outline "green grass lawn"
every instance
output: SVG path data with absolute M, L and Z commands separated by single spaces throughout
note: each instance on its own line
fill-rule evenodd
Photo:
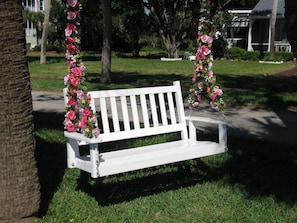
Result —
M 106 177 L 98 180 L 92 179 L 86 174 L 76 169 L 66 169 L 66 147 L 62 129 L 63 114 L 55 114 L 35 112 L 36 140 L 38 166 L 41 185 L 42 201 L 40 213 L 41 218 L 40 222 L 83 222 L 92 223 L 105 222 L 198 222 L 248 222 L 277 222 L 297 222 L 297 155 L 296 146 L 265 142 L 259 140 L 245 139 L 229 136 L 229 151 L 225 154 L 137 171 Z M 160 142 L 167 138 L 152 139 Z M 135 142 L 127 141 L 128 145 Z M 204 137 L 213 137 L 211 134 Z M 139 141 L 135 143 L 144 143 Z
M 262 107 L 270 107 L 275 106 L 283 108 L 290 106 L 297 107 L 297 93 L 296 89 L 297 79 L 296 75 L 276 81 L 269 79 L 269 75 L 295 67 L 296 63 L 288 62 L 279 65 L 271 64 L 263 64 L 253 61 L 243 61 L 215 60 L 213 70 L 217 78 L 217 82 L 223 89 L 225 93 L 224 99 L 229 107 L 254 105 Z M 86 76 L 86 84 L 89 90 L 124 88 L 147 86 L 166 85 L 170 84 L 175 80 L 180 80 L 182 84 L 183 94 L 186 99 L 190 85 L 191 78 L 193 74 L 194 62 L 185 60 L 172 62 L 158 59 L 143 57 L 138 59 L 118 57 L 115 54 L 112 58 L 112 85 L 100 84 L 101 63 L 99 55 L 93 54 L 86 54 L 83 58 L 87 68 L 85 72 Z M 48 57 L 48 63 L 44 65 L 39 64 L 39 55 L 31 53 L 29 56 L 29 67 L 31 78 L 32 90 L 59 91 L 64 87 L 63 83 L 63 79 L 67 72 L 67 64 L 63 54 L 50 54 Z
M 278 144 L 254 139 L 229 136 L 228 143 L 229 151 L 224 154 L 137 171 L 96 179 L 92 179 L 86 174 L 76 169 L 66 169 L 66 148 L 62 124 L 65 114 L 34 112 L 36 135 L 36 153 L 41 189 L 40 222 L 54 223 L 59 222 L 97 223 L 102 222 L 200 222 L 235 222 L 260 223 L 264 222 L 289 223 L 297 222 L 297 156 L 296 145 Z M 271 79 L 268 75 L 294 67 L 294 63 L 288 62 L 281 65 L 262 64 L 252 62 L 219 60 L 214 62 L 214 71 L 225 92 L 225 99 L 230 106 L 254 105 L 259 106 L 277 106 L 284 109 L 290 106 L 297 106 L 296 75 L 279 79 Z M 104 89 L 136 87 L 151 85 L 169 84 L 174 80 L 181 80 L 184 93 L 186 96 L 193 70 L 193 61 L 162 62 L 158 59 L 141 58 L 137 59 L 112 57 L 112 84 L 106 86 L 99 83 L 101 65 L 99 55 L 85 55 L 87 82 L 89 89 Z M 29 55 L 29 65 L 33 90 L 60 91 L 63 87 L 63 78 L 67 71 L 67 65 L 63 55 L 50 55 L 48 64 L 40 66 L 38 55 Z M 140 140 L 121 142 L 112 146 L 119 147 L 124 143 L 130 146 L 167 140 L 169 138 L 157 136 L 147 141 Z M 204 131 L 202 137 L 217 137 Z

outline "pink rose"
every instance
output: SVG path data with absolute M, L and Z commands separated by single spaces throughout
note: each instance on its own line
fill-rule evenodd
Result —
M 201 46 L 201 53 L 205 55 L 205 56 L 211 53 L 211 51 L 208 46 Z
M 78 103 L 74 98 L 70 98 L 67 103 L 67 105 L 74 107 L 78 105 Z
M 70 110 L 66 115 L 69 120 L 73 120 L 72 121 L 76 119 L 76 113 L 72 110 Z
M 64 85 L 68 85 L 67 84 L 69 80 L 69 74 L 65 76 L 64 79 Z
M 92 133 L 96 139 L 98 137 L 100 133 L 100 129 L 98 128 L 96 128 L 92 130 Z
M 201 102 L 202 98 L 201 94 L 198 94 L 197 97 L 197 101 L 200 102 Z
M 82 118 L 79 123 L 79 127 L 84 128 L 87 126 L 87 119 L 86 118 Z
M 199 102 L 194 102 L 193 105 L 193 107 L 195 107 L 199 106 Z
M 84 64 L 82 63 L 81 63 L 79 68 L 80 68 L 81 71 L 84 71 L 86 68 Z
M 79 100 L 83 100 L 84 98 L 84 92 L 81 90 L 77 90 L 76 94 L 77 92 L 77 97 Z
M 73 11 L 68 11 L 67 14 L 67 18 L 68 20 L 72 20 L 76 18 L 76 16 L 80 13 L 78 11 L 72 12 Z
M 216 99 L 217 95 L 218 94 L 214 93 L 210 95 L 211 101 L 214 101 Z
M 68 37 L 72 34 L 72 32 L 77 30 L 77 28 L 74 24 L 70 23 L 69 23 L 66 28 L 65 31 L 65 36 Z
M 71 78 L 70 80 L 71 84 L 75 87 L 79 84 L 79 79 L 77 78 Z
M 71 132 L 76 131 L 75 125 L 69 120 L 68 119 L 65 123 L 65 126 L 66 130 Z
M 207 43 L 208 41 L 208 36 L 207 35 L 203 35 L 201 36 L 201 40 L 203 43 Z
M 199 82 L 198 84 L 198 88 L 201 90 L 202 89 L 204 84 L 202 83 L 204 82 Z
M 71 73 L 76 77 L 78 77 L 82 76 L 82 71 L 79 67 L 75 67 L 71 69 Z
M 76 88 L 72 87 L 69 91 L 69 92 L 73 97 L 76 93 Z
M 86 109 L 83 109 L 82 114 L 84 117 L 88 117 L 91 116 L 91 112 L 88 108 L 84 108 Z
M 221 89 L 217 86 L 215 86 L 213 90 L 215 94 L 220 95 L 224 94 L 223 93 L 222 89 Z
M 66 39 L 67 42 L 70 43 L 75 43 L 75 39 L 71 37 L 68 36 Z
M 211 44 L 213 42 L 213 38 L 210 36 L 206 35 L 202 35 L 201 37 L 201 41 L 204 43 Z
M 72 7 L 75 7 L 77 5 L 78 1 L 76 0 L 67 0 L 67 4 Z
M 75 45 L 71 44 L 67 44 L 66 46 L 67 50 L 71 51 L 75 51 L 76 49 Z

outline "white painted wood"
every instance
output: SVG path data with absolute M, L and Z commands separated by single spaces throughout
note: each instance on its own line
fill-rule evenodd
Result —
M 121 106 L 123 115 L 124 129 L 125 130 L 127 131 L 130 130 L 129 116 L 128 112 L 127 103 L 126 96 L 122 96 L 120 97 L 121 99 Z
M 100 108 L 101 116 L 101 120 L 103 127 L 103 132 L 105 133 L 109 133 L 110 131 L 110 129 L 109 124 L 107 111 L 106 100 L 105 98 L 100 98 Z
M 144 94 L 141 94 L 140 97 L 141 105 L 143 120 L 144 126 L 145 128 L 149 128 L 150 126 L 148 112 L 147 103 L 146 98 Z
M 157 112 L 157 108 L 155 98 L 155 94 L 150 93 L 149 96 L 150 105 L 151 109 L 152 116 L 153 126 L 155 127 L 159 126 L 158 116 Z
M 106 153 L 101 154 L 99 172 L 100 176 L 104 176 L 136 170 L 165 164 L 203 157 L 217 154 L 221 153 L 226 152 L 223 148 L 219 147 L 217 143 L 206 141 L 193 141 L 187 140 L 185 141 L 182 140 L 178 141 L 149 146 Z
M 110 100 L 111 105 L 112 117 L 113 125 L 115 133 L 116 132 L 120 131 L 119 122 L 117 107 L 116 103 L 116 99 L 115 97 L 111 97 Z
M 132 110 L 132 114 L 133 120 L 134 129 L 140 129 L 140 126 L 138 113 L 137 104 L 135 95 L 131 95 L 130 98 L 131 106 Z
M 176 116 L 174 106 L 174 102 L 173 97 L 171 92 L 168 92 L 167 95 L 168 99 L 168 103 L 170 116 L 171 124 L 176 124 Z
M 175 81 L 172 86 L 168 86 L 141 88 L 95 91 L 89 92 L 91 96 L 91 106 L 94 112 L 96 112 L 96 102 L 99 102 L 98 111 L 98 123 L 103 126 L 103 131 L 98 138 L 88 138 L 80 133 L 64 131 L 64 134 L 67 139 L 67 162 L 69 168 L 78 168 L 90 173 L 93 178 L 115 174 L 160 165 L 222 153 L 227 151 L 227 122 L 223 121 L 200 117 L 185 117 L 183 100 L 179 81 Z M 105 153 L 99 153 L 99 147 L 100 143 L 104 143 L 141 137 L 170 133 L 178 131 L 181 135 L 181 140 L 136 148 L 126 149 Z M 218 125 L 218 142 L 206 141 L 197 141 L 198 136 L 195 126 L 195 122 L 205 122 Z M 90 154 L 86 156 L 81 156 L 79 150 L 80 145 L 89 145 L 90 150 Z M 67 91 L 64 90 L 65 106 L 67 103 Z M 113 129 L 109 125 L 109 119 L 112 119 Z M 120 122 L 123 122 L 124 129 L 120 129 Z M 134 124 L 132 129 L 129 122 Z M 189 131 L 186 127 L 188 122 Z
M 165 102 L 164 95 L 163 93 L 160 93 L 158 94 L 159 104 L 161 114 L 162 124 L 164 125 L 168 125 L 167 117 L 166 106 Z

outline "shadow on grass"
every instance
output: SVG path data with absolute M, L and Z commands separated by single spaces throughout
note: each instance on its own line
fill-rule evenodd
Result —
M 190 77 L 187 77 L 183 75 L 173 74 L 155 74 L 153 75 L 137 73 L 138 72 L 129 72 L 131 73 L 123 72 L 114 72 L 111 74 L 112 84 L 118 85 L 118 87 L 119 87 L 126 84 L 133 85 L 137 87 L 150 86 L 156 86 L 164 84 L 172 84 L 172 81 L 179 80 L 181 81 L 190 80 Z M 86 81 L 92 83 L 100 83 L 100 76 L 98 76 L 98 73 L 88 73 L 86 76 Z M 104 87 L 108 87 L 108 84 L 107 86 Z
M 297 151 L 294 145 L 277 144 L 258 140 L 245 139 L 236 137 L 230 137 L 229 144 L 230 149 L 228 153 L 205 158 L 188 161 L 137 171 L 107 177 L 98 179 L 91 179 L 88 174 L 81 172 L 80 178 L 77 181 L 77 190 L 81 190 L 91 196 L 95 198 L 99 205 L 106 206 L 132 200 L 140 197 L 152 195 L 168 191 L 210 182 L 230 185 L 235 187 L 239 185 L 245 193 L 252 198 L 272 196 L 278 202 L 284 202 L 291 206 L 297 202 Z M 207 136 L 208 139 L 214 136 Z
M 297 103 L 296 96 L 294 100 L 294 94 L 297 94 L 296 88 L 297 82 L 297 75 L 287 76 L 279 76 L 275 75 L 263 76 L 241 76 L 233 77 L 219 74 L 220 81 L 223 85 L 223 88 L 228 98 L 232 99 L 230 106 L 235 105 L 233 106 L 239 105 L 243 106 L 251 104 L 255 104 L 266 107 L 272 108 L 285 109 L 291 106 L 297 107 Z M 285 94 L 288 98 L 283 98 Z
M 212 179 L 219 179 L 224 175 L 226 178 L 226 183 L 234 185 L 234 184 L 238 184 L 242 185 L 251 197 L 266 196 L 273 196 L 277 201 L 289 204 L 293 204 L 297 202 L 297 152 L 296 145 L 290 145 L 266 142 L 265 141 L 245 139 L 232 137 L 229 141 L 229 148 L 231 148 L 229 152 L 231 156 L 225 163 L 219 167 L 212 170 Z
M 199 183 L 203 183 L 205 178 L 203 173 L 208 171 L 209 167 L 199 160 L 192 161 L 187 161 L 179 163 L 165 165 L 142 170 L 96 179 L 90 179 L 89 175 L 82 171 L 78 180 L 77 190 L 81 190 L 95 198 L 99 205 L 106 206 L 113 204 L 130 201 L 137 198 L 156 194 L 167 191 L 174 190 L 185 187 L 192 186 Z
M 61 142 L 61 140 L 56 140 L 57 137 L 61 139 L 61 135 L 63 127 L 61 125 L 63 118 L 63 114 L 53 113 L 38 112 L 34 112 L 34 122 L 36 134 L 36 158 L 37 162 L 40 185 L 41 197 L 41 201 L 39 213 L 39 216 L 44 216 L 48 208 L 49 204 L 53 197 L 57 189 L 61 182 L 64 175 L 66 164 L 66 150 L 65 143 Z M 50 132 L 60 130 L 60 135 L 58 132 L 58 137 L 56 132 L 52 133 Z

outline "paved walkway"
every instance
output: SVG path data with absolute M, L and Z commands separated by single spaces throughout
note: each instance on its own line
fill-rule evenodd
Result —
M 280 111 L 269 109 L 270 110 L 263 109 L 243 107 L 245 108 L 228 108 L 224 113 L 226 119 L 232 121 L 228 128 L 228 134 L 244 137 L 249 137 L 272 141 L 273 142 L 282 142 L 296 144 L 297 146 L 297 133 L 296 129 L 297 123 L 297 111 Z M 58 93 L 44 92 L 32 91 L 33 103 L 33 108 L 35 111 L 64 113 L 65 110 L 62 93 Z M 213 110 L 208 106 L 203 106 L 197 111 L 186 110 L 186 115 L 196 115 L 217 118 L 222 118 L 221 114 Z M 201 129 L 206 128 L 212 129 L 212 126 L 201 126 Z

